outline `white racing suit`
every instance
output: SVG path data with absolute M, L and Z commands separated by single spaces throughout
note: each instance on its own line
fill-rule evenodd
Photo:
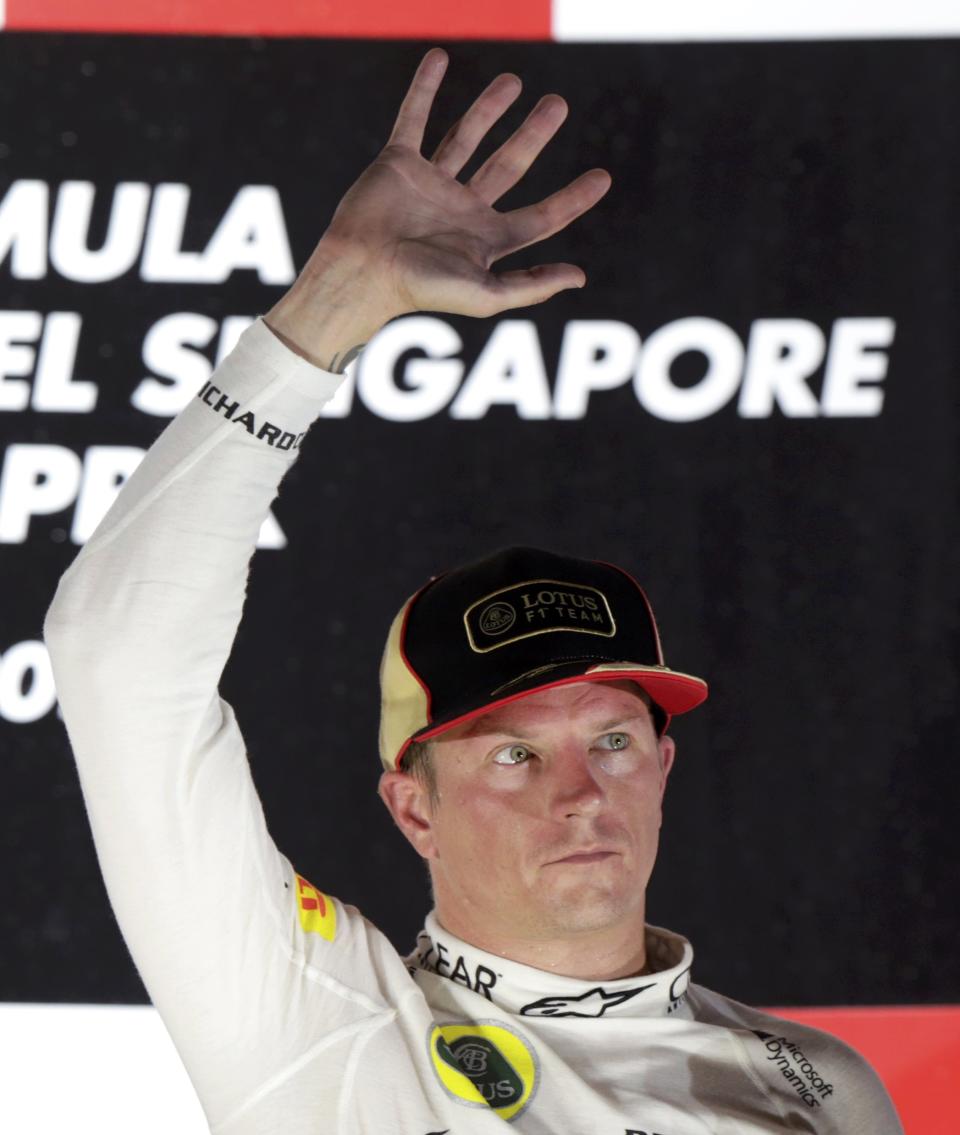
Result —
M 481 1135 L 510 1129 L 530 1135 L 749 1135 L 797 1132 L 836 1135 L 894 1135 L 902 1129 L 877 1077 L 859 1056 L 828 1035 L 770 1017 L 689 983 L 692 948 L 674 934 L 651 927 L 646 934 L 653 975 L 600 982 L 559 977 L 491 955 L 453 938 L 430 915 L 415 952 L 406 961 L 356 910 L 317 890 L 278 852 L 267 831 L 234 714 L 217 689 L 241 616 L 248 569 L 260 526 L 306 432 L 340 379 L 295 356 L 258 321 L 186 408 L 166 427 L 61 582 L 44 629 L 110 900 L 136 964 L 192 1078 L 213 1131 L 239 1135 Z

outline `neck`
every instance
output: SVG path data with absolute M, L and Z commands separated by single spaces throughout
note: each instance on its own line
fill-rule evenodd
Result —
M 459 939 L 491 954 L 556 975 L 587 980 L 609 980 L 649 973 L 648 967 L 643 910 L 628 922 L 611 927 L 558 934 L 513 931 L 492 924 L 463 918 L 457 910 L 445 908 L 438 903 L 436 916 L 440 926 Z
M 525 1017 L 664 1017 L 687 1013 L 684 1004 L 693 953 L 688 942 L 667 930 L 646 926 L 647 975 L 570 976 L 543 969 L 540 955 L 525 963 L 485 950 L 476 943 L 464 941 L 441 925 L 435 912 L 429 912 L 416 948 L 406 961 L 419 984 L 430 986 L 431 1004 L 441 1005 L 452 1013 L 461 1013 L 469 1007 L 464 1001 L 478 995 L 506 1012 Z M 479 1012 L 477 1002 L 469 1006 L 470 1012 Z

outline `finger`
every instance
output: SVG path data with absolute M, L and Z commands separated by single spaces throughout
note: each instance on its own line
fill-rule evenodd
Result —
M 421 60 L 410 86 L 401 104 L 388 144 L 401 144 L 420 150 L 426 125 L 435 96 L 449 61 L 446 52 L 439 48 L 432 48 Z
M 549 140 L 553 137 L 567 116 L 568 110 L 566 102 L 559 95 L 549 95 L 541 99 L 513 135 L 485 161 L 467 183 L 485 203 L 491 205 L 518 182 L 528 170 Z
M 610 174 L 602 169 L 594 169 L 581 175 L 565 187 L 537 203 L 502 214 L 506 225 L 506 238 L 502 247 L 497 250 L 496 259 L 544 239 L 561 230 L 596 204 L 609 189 L 611 182 Z
M 452 176 L 456 176 L 471 157 L 487 132 L 519 95 L 522 88 L 521 80 L 514 74 L 503 74 L 494 79 L 441 141 L 431 160 L 437 166 Z
M 494 305 L 489 314 L 496 314 L 505 310 L 537 304 L 546 301 L 562 290 L 582 287 L 586 281 L 585 273 L 577 266 L 563 263 L 555 263 L 526 269 L 514 270 L 494 275 L 492 284 L 488 294 L 489 302 Z

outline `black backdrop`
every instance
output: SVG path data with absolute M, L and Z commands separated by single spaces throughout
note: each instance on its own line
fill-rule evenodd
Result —
M 434 122 L 434 143 L 479 87 L 501 68 L 522 74 L 527 94 L 496 135 L 500 139 L 544 90 L 560 90 L 572 106 L 558 143 L 503 204 L 525 203 L 595 164 L 611 169 L 614 189 L 595 211 L 542 249 L 511 260 L 570 259 L 586 268 L 589 287 L 512 317 L 534 321 L 550 379 L 570 320 L 622 320 L 644 339 L 668 322 L 698 316 L 720 321 L 746 342 L 756 319 L 805 319 L 828 334 L 835 319 L 877 317 L 895 321 L 879 415 L 741 418 L 735 400 L 698 421 L 668 422 L 642 408 L 629 384 L 593 397 L 577 420 L 521 420 L 513 406 L 495 406 L 477 420 L 454 420 L 445 409 L 420 421 L 391 422 L 357 400 L 349 416 L 318 422 L 275 507 L 289 546 L 257 552 L 246 615 L 222 690 L 237 709 L 275 839 L 308 878 L 357 905 L 401 946 L 411 942 L 427 902 L 423 872 L 376 800 L 376 672 L 383 635 L 396 608 L 431 572 L 505 543 L 531 542 L 624 563 L 645 581 L 658 612 L 669 663 L 712 681 L 711 701 L 674 730 L 680 744 L 648 914 L 694 940 L 698 980 L 749 1002 L 798 1005 L 956 1001 L 960 996 L 955 815 L 957 804 L 957 246 L 959 45 L 945 42 L 693 46 L 456 44 Z M 201 250 L 241 185 L 277 187 L 296 263 L 302 263 L 342 193 L 383 142 L 423 44 L 6 35 L 0 41 L 0 190 L 21 179 L 93 181 L 98 189 L 90 247 L 104 238 L 112 188 L 120 182 L 185 182 L 193 191 L 183 246 Z M 139 1001 L 144 995 L 108 911 L 62 726 L 52 710 L 35 722 L 2 721 L 0 1000 Z M 41 279 L 17 278 L 10 255 L 0 264 L 1 310 L 77 311 L 83 318 L 75 376 L 100 384 L 94 413 L 2 412 L 5 445 L 148 446 L 164 421 L 131 408 L 147 328 L 173 311 L 252 316 L 281 293 L 245 270 L 219 284 L 145 283 L 134 268 L 115 281 L 80 285 L 51 268 Z M 74 550 L 68 512 L 33 518 L 26 541 L 0 546 L 0 652 L 39 636 L 43 610 Z M 494 324 L 443 318 L 462 338 L 468 368 L 490 338 Z M 674 371 L 678 386 L 697 383 L 705 363 L 688 354 Z

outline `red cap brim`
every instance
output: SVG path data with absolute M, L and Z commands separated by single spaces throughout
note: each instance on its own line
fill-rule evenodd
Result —
M 708 684 L 698 677 L 671 670 L 664 666 L 647 666 L 627 662 L 587 664 L 582 662 L 554 667 L 522 682 L 511 683 L 510 692 L 498 697 L 496 691 L 481 705 L 454 711 L 415 734 L 411 740 L 425 741 L 478 718 L 495 709 L 541 691 L 585 681 L 629 680 L 636 682 L 669 717 L 685 713 L 699 706 L 708 696 Z M 404 745 L 395 761 L 398 768 L 408 745 Z

